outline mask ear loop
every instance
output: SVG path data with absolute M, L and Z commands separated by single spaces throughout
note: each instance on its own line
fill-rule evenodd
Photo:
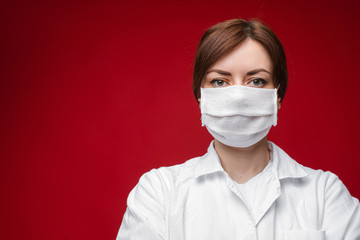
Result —
M 205 90 L 204 88 L 200 88 L 200 108 L 201 116 L 200 118 L 202 125 L 203 128 L 205 126 L 204 121 L 205 121 L 204 119 L 205 117 L 203 113 L 204 106 L 205 96 Z
M 280 83 L 276 89 L 275 87 L 274 103 L 274 119 L 273 126 L 276 126 L 277 125 L 278 115 L 278 91 L 280 87 Z

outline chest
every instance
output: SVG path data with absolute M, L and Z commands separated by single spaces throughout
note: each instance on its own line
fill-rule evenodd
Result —
M 251 209 L 246 205 L 241 194 L 231 180 L 221 175 L 212 175 L 187 185 L 183 185 L 173 192 L 167 210 L 167 223 L 168 239 L 184 240 L 189 239 L 205 240 L 214 239 L 240 240 L 261 239 L 267 240 L 276 239 L 323 239 L 325 233 L 320 231 L 321 225 L 321 213 L 322 209 L 321 202 L 314 187 L 291 181 L 280 181 L 270 177 L 262 179 L 257 186 L 252 199 L 253 203 Z

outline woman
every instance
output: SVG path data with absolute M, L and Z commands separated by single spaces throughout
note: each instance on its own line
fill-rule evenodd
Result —
M 138 184 L 131 192 L 128 198 L 128 206 L 117 239 L 189 239 L 193 240 L 226 239 L 293 239 L 334 239 L 360 239 L 360 212 L 359 201 L 351 196 L 344 185 L 334 174 L 304 167 L 291 158 L 275 144 L 266 139 L 271 126 L 277 124 L 277 112 L 280 108 L 287 86 L 287 71 L 285 55 L 280 42 L 271 30 L 258 21 L 247 21 L 240 19 L 233 19 L 210 27 L 200 41 L 195 61 L 193 80 L 193 89 L 200 106 L 202 123 L 214 138 L 204 156 L 191 159 L 179 165 L 154 169 L 142 176 Z

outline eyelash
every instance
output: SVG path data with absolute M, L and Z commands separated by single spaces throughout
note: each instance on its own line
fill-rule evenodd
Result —
M 222 82 L 223 84 L 227 84 L 227 82 L 225 80 L 221 79 L 214 79 L 210 82 L 213 86 L 214 85 L 217 83 Z M 262 86 L 266 84 L 268 82 L 261 78 L 255 78 L 257 79 L 253 79 L 250 81 L 248 82 L 250 83 L 256 80 L 258 80 L 262 83 L 259 84 Z M 253 84 L 253 86 L 259 86 L 254 84 Z M 220 86 L 219 84 L 218 86 Z
M 258 78 L 251 80 L 250 83 L 256 80 L 260 80 L 262 85 L 265 85 L 267 83 L 264 79 L 260 78 Z M 255 84 L 254 86 L 256 86 Z
M 225 80 L 221 79 L 213 79 L 210 83 L 214 85 L 215 85 L 216 82 L 223 82 L 223 83 L 227 84 Z

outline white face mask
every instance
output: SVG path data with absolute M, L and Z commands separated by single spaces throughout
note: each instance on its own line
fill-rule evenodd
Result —
M 236 85 L 232 86 L 217 88 L 201 88 L 201 98 L 200 105 L 202 116 L 202 126 L 205 125 L 212 136 L 223 144 L 234 147 L 247 147 L 255 144 L 267 135 L 272 125 L 276 126 L 277 120 L 277 89 L 266 89 Z

